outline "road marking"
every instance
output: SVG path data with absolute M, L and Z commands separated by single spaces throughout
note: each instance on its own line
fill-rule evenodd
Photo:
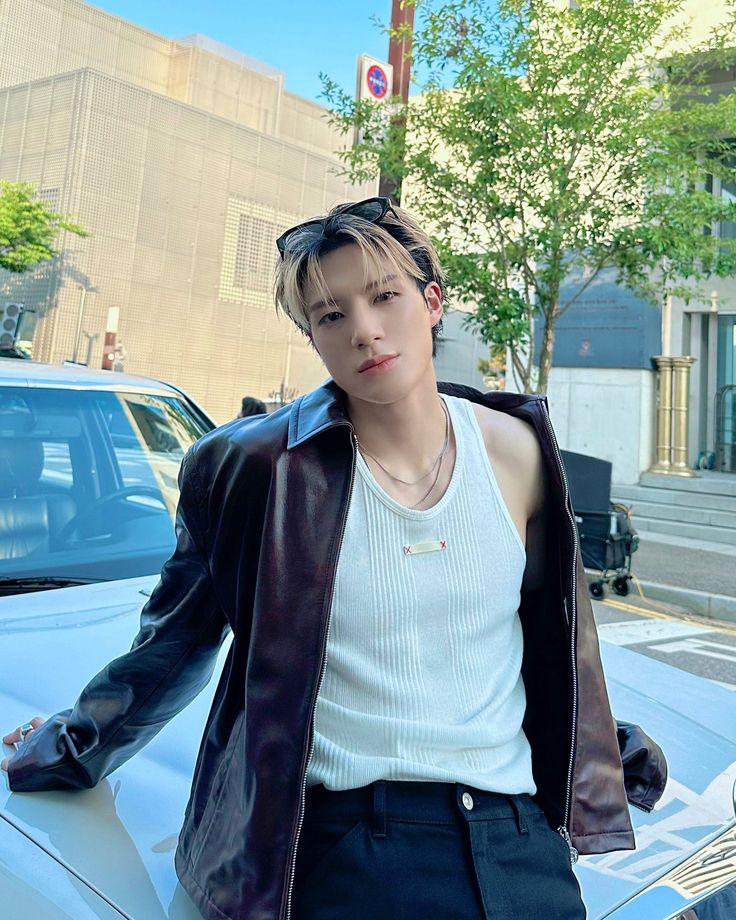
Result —
M 731 646 L 707 640 L 690 638 L 686 638 L 679 641 L 665 643 L 655 646 L 658 651 L 669 653 L 680 652 L 686 652 L 724 661 L 736 664 L 736 647 Z M 710 649 L 718 649 L 723 651 L 710 651 Z
M 667 613 L 656 611 L 618 600 L 607 598 L 603 601 L 593 603 L 600 603 L 611 608 L 629 611 L 648 618 L 687 623 L 700 626 L 708 631 L 736 635 L 736 625 L 720 621 L 710 620 L 703 622 L 703 618 L 693 614 L 687 615 L 680 612 Z
M 598 633 L 601 638 L 616 645 L 625 646 L 641 643 L 657 643 L 668 640 L 697 635 L 708 632 L 707 628 L 698 625 L 668 620 L 659 620 L 639 619 L 633 620 L 599 624 Z

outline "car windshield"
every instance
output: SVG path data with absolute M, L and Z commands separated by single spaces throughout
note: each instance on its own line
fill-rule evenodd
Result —
M 47 579 L 93 581 L 126 578 L 157 573 L 175 547 L 174 517 L 178 496 L 177 474 L 185 451 L 209 429 L 206 420 L 182 397 L 145 393 L 45 388 L 1 387 L 0 392 L 0 586 L 14 580 Z

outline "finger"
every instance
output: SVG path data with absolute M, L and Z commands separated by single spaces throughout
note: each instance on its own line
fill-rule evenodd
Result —
M 13 731 L 3 736 L 3 742 L 9 744 L 17 743 L 21 741 L 21 728 L 20 726 Z M 36 716 L 29 720 L 34 730 L 40 726 L 45 721 L 41 716 Z M 26 735 L 26 740 L 32 732 L 33 731 L 29 731 Z

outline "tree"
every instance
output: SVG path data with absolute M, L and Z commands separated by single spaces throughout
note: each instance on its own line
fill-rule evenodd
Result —
M 88 236 L 87 230 L 48 208 L 44 202 L 37 199 L 34 186 L 29 183 L 16 183 L 0 180 L 0 268 L 15 273 L 24 273 L 39 263 L 53 258 L 58 254 L 53 245 L 55 238 L 61 229 L 81 236 Z
M 545 393 L 553 360 L 556 323 L 604 269 L 614 269 L 621 284 L 656 304 L 668 295 L 703 298 L 702 281 L 736 274 L 736 243 L 710 231 L 722 221 L 736 221 L 736 203 L 708 191 L 706 173 L 736 184 L 736 93 L 719 95 L 709 90 L 709 75 L 736 62 L 736 32 L 733 0 L 727 0 L 725 22 L 705 42 L 694 42 L 684 16 L 684 0 L 581 0 L 573 5 L 550 0 L 466 0 L 422 3 L 413 49 L 413 71 L 426 73 L 421 91 L 396 118 L 398 100 L 390 107 L 354 100 L 323 74 L 323 94 L 331 109 L 330 121 L 343 130 L 360 128 L 360 142 L 341 152 L 343 174 L 362 182 L 380 172 L 404 179 L 404 203 L 431 227 L 455 299 L 474 308 L 466 320 L 495 354 L 510 348 L 513 371 L 524 390 Z M 572 294 L 566 281 L 576 274 L 582 278 Z M 531 345 L 535 322 L 540 347 Z

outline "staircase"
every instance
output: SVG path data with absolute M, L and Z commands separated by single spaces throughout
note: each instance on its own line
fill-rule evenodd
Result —
M 612 485 L 612 500 L 631 506 L 633 524 L 645 539 L 650 532 L 655 540 L 656 534 L 736 546 L 736 474 L 718 473 L 703 470 L 696 479 L 648 473 L 642 474 L 639 485 Z

